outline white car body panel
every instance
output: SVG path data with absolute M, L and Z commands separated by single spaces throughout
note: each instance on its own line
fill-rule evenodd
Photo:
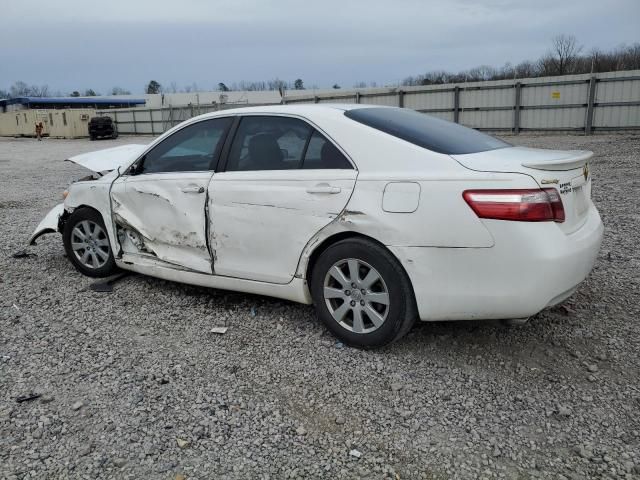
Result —
M 425 321 L 527 318 L 569 296 L 586 277 L 593 267 L 602 240 L 603 226 L 596 208 L 591 204 L 587 223 L 577 232 L 567 236 L 554 222 L 533 223 L 492 220 L 485 221 L 501 248 L 477 249 L 443 249 L 404 247 L 389 247 L 405 267 L 414 287 L 420 318 Z
M 304 303 L 311 303 L 306 277 L 309 261 L 316 249 L 337 235 L 363 235 L 382 243 L 400 261 L 411 281 L 422 320 L 525 318 L 570 295 L 591 270 L 602 239 L 603 225 L 590 197 L 591 181 L 586 163 L 592 153 L 548 151 L 518 147 L 452 156 L 433 152 L 347 118 L 343 110 L 367 106 L 301 105 L 255 107 L 224 111 L 197 117 L 171 129 L 148 146 L 135 145 L 72 157 L 72 161 L 96 171 L 117 170 L 96 180 L 73 183 L 63 207 L 68 212 L 83 205 L 94 208 L 103 215 L 118 267 L 170 280 L 278 297 Z M 141 156 L 180 128 L 204 119 L 245 114 L 272 114 L 304 118 L 347 153 L 357 169 L 338 171 L 297 170 L 187 174 L 157 174 L 154 181 L 144 181 L 143 176 L 118 176 Z M 515 222 L 479 219 L 462 197 L 463 190 L 558 188 L 567 212 L 567 222 Z M 142 251 L 116 232 L 130 226 L 142 237 L 148 249 Z M 308 194 L 305 190 L 325 183 L 340 190 L 336 193 Z M 205 194 L 189 196 L 179 190 L 183 186 L 205 187 Z M 51 228 L 56 213 L 52 212 L 38 228 Z M 175 229 L 161 228 L 168 223 L 175 223 Z M 167 175 L 165 187 L 158 175 Z M 160 205 L 171 204 L 169 212 Z
M 214 257 L 214 271 L 219 275 L 284 284 L 291 281 L 295 274 L 301 253 L 310 238 L 340 215 L 352 194 L 357 174 L 356 170 L 286 170 L 282 171 L 267 171 L 225 172 L 215 174 L 209 187 L 210 242 Z
M 124 167 L 129 165 L 139 157 L 139 155 L 147 149 L 147 145 L 137 144 L 128 144 L 78 155 L 68 158 L 67 161 L 77 164 L 95 172 L 106 172 L 115 170 L 119 167 Z
M 312 300 L 306 285 L 306 280 L 296 278 L 287 284 L 276 284 L 235 278 L 201 273 L 168 266 L 165 262 L 160 261 L 150 256 L 124 254 L 121 259 L 116 259 L 116 264 L 123 269 L 167 280 L 196 285 L 204 287 L 222 289 L 280 298 L 304 304 L 311 304 Z
M 129 227 L 119 240 L 123 252 L 138 252 L 136 246 L 131 243 L 129 235 L 133 232 L 139 236 L 144 245 L 144 250 L 154 255 L 159 259 L 168 263 L 186 267 L 196 271 L 212 274 L 212 262 L 207 243 L 206 220 L 205 210 L 206 204 L 206 190 L 213 172 L 202 172 L 155 173 L 133 176 L 124 176 L 115 181 L 111 191 L 113 220 L 120 226 Z
M 55 233 L 58 229 L 58 223 L 60 218 L 64 212 L 64 204 L 61 203 L 57 205 L 47 213 L 47 215 L 43 218 L 34 231 L 29 239 L 28 244 L 31 245 L 36 245 L 36 239 L 47 233 Z
M 480 171 L 496 171 L 509 172 L 521 166 L 535 170 L 556 171 L 570 170 L 580 168 L 593 156 L 593 152 L 587 151 L 565 151 L 541 149 L 517 146 L 515 147 L 461 155 L 452 155 L 453 158 L 468 168 Z

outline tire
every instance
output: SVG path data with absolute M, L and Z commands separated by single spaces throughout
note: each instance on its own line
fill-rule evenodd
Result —
M 87 276 L 100 278 L 110 276 L 118 271 L 113 255 L 107 232 L 101 215 L 95 210 L 88 208 L 81 208 L 74 211 L 65 222 L 63 234 L 63 242 L 67 256 L 77 270 Z
M 411 284 L 401 264 L 382 246 L 366 239 L 356 238 L 339 241 L 325 250 L 313 265 L 310 282 L 312 295 L 318 316 L 332 333 L 346 344 L 357 347 L 368 348 L 380 347 L 398 340 L 408 333 L 413 325 L 417 316 L 417 309 Z M 356 271 L 356 280 L 351 271 Z

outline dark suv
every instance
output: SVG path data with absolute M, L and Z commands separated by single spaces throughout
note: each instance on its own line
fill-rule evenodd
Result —
M 108 137 L 114 139 L 118 137 L 117 128 L 111 117 L 107 116 L 101 116 L 99 117 L 92 117 L 88 125 L 89 135 L 91 140 L 94 140 L 99 137 Z

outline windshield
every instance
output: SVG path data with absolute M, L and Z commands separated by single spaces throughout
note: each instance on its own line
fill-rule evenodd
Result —
M 467 127 L 408 109 L 398 108 L 359 108 L 346 111 L 344 115 L 351 119 L 409 142 L 435 152 L 451 155 L 468 154 L 509 147 L 510 144 L 488 135 Z

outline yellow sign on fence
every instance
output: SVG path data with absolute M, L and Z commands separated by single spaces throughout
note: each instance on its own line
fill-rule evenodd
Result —
M 558 91 L 552 91 L 551 96 L 554 99 L 560 99 L 560 92 Z

